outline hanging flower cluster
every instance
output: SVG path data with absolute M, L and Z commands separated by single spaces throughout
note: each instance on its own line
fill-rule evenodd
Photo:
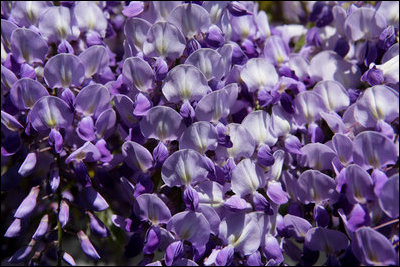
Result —
M 2 232 L 5 238 L 2 254 L 8 262 L 35 265 L 74 264 L 92 260 L 104 264 L 125 263 L 133 257 L 138 265 L 161 266 L 314 265 L 399 265 L 399 239 L 399 2 L 290 2 L 280 3 L 285 22 L 272 22 L 256 2 L 202 1 L 171 2 L 113 1 L 82 2 L 78 1 L 1 1 L 1 152 Z M 88 258 L 74 248 L 77 244 Z

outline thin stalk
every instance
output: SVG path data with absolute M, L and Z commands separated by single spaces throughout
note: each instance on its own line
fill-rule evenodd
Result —
M 374 227 L 373 229 L 375 230 L 388 226 L 392 224 L 400 222 L 399 221 L 398 217 L 397 219 L 392 220 L 379 225 Z

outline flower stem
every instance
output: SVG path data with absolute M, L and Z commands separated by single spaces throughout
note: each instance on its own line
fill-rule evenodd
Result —
M 397 223 L 399 222 L 399 218 L 392 220 L 379 225 L 374 227 L 373 229 L 376 230 L 387 226 L 392 224 Z

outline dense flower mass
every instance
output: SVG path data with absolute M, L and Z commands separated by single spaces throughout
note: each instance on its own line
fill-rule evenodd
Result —
M 322 265 L 399 265 L 399 2 L 356 1 L 283 2 L 199 1 L 170 2 L 120 1 L 1 1 L 1 264 L 53 265 L 90 263 L 157 266 Z

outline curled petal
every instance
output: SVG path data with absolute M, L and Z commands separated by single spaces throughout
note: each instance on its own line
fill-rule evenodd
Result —
M 40 18 L 38 27 L 42 35 L 46 38 L 51 42 L 55 42 L 59 40 L 65 40 L 68 38 L 72 37 L 72 32 L 71 25 L 72 15 L 70 9 L 66 7 L 62 6 L 55 6 L 47 8 Z
M 208 122 L 201 121 L 193 123 L 190 127 L 185 130 L 180 139 L 179 146 L 180 149 L 192 149 L 197 151 L 200 153 L 204 153 L 208 150 L 215 150 L 217 146 L 217 140 L 218 136 L 217 132 L 215 128 L 212 124 Z
M 217 235 L 219 230 L 219 225 L 221 221 L 220 217 L 216 211 L 215 210 L 215 209 L 208 205 L 202 204 L 200 204 L 199 207 L 198 211 L 202 213 L 208 221 L 210 226 L 210 230 L 212 234 Z
M 148 63 L 144 60 L 138 57 L 131 57 L 124 60 L 123 71 L 123 75 L 134 85 L 136 89 L 142 92 L 147 92 L 153 88 L 153 84 L 155 76 L 155 74 L 153 70 Z
M 94 211 L 102 211 L 108 208 L 109 206 L 105 199 L 91 186 L 86 186 L 83 191 L 83 193 L 88 205 L 88 208 L 93 210 Z
M 140 128 L 143 135 L 148 138 L 154 138 L 161 141 L 174 140 L 179 139 L 181 135 L 185 128 L 181 115 L 170 107 L 162 106 L 155 106 L 149 110 L 145 117 L 144 116 L 140 122 Z
M 11 263 L 16 263 L 25 261 L 31 253 L 32 251 L 33 246 L 31 245 L 27 245 L 29 246 L 24 246 L 19 249 L 9 258 L 8 262 Z
M 220 225 L 219 232 L 219 237 L 223 240 L 224 244 L 232 245 L 236 249 L 234 250 L 241 253 L 244 255 L 248 255 L 252 254 L 257 250 L 260 245 L 262 236 L 260 227 L 250 214 L 242 213 L 237 214 L 230 214 L 225 217 L 222 221 Z
M 97 119 L 95 124 L 96 134 L 97 138 L 102 138 L 106 139 L 107 138 L 112 134 L 114 127 L 116 123 L 116 114 L 114 110 L 110 108 L 111 109 L 107 109 L 100 114 Z
M 31 124 L 35 130 L 39 131 L 43 131 L 49 128 L 65 128 L 69 127 L 72 123 L 73 118 L 73 114 L 68 105 L 64 101 L 57 97 L 51 96 L 44 96 L 38 100 L 32 108 L 30 116 L 30 120 Z
M 352 161 L 353 153 L 353 143 L 351 139 L 345 135 L 337 133 L 332 137 L 332 143 L 335 150 L 340 160 L 343 164 L 349 163 Z
M 78 126 L 76 130 L 77 133 L 80 138 L 85 141 L 92 141 L 96 138 L 95 135 L 94 130 L 95 132 L 94 123 L 92 117 L 88 116 L 86 116 L 79 121 Z
M 361 227 L 355 232 L 352 244 L 352 250 L 357 259 L 363 264 L 368 265 L 396 265 L 396 253 L 394 248 L 391 243 L 384 235 L 373 229 L 369 227 Z
M 309 91 L 305 91 L 298 94 L 295 99 L 295 106 L 296 112 L 295 116 L 300 123 L 306 123 L 310 124 L 316 121 L 320 118 L 320 112 L 325 111 L 325 107 L 324 102 L 321 96 L 315 92 Z
M 385 213 L 390 217 L 393 218 L 397 218 L 399 215 L 399 174 L 395 174 L 389 178 L 383 186 L 380 192 L 379 197 L 379 202 L 380 206 Z
M 184 250 L 183 242 L 181 241 L 175 241 L 168 246 L 165 253 L 165 263 L 167 266 L 171 266 L 175 260 L 177 260 L 183 256 Z
M 151 57 L 155 57 L 159 56 L 165 58 L 170 58 L 175 59 L 181 56 L 185 48 L 185 39 L 180 30 L 174 25 L 170 23 L 166 22 L 158 22 L 151 26 L 147 33 L 146 41 L 143 44 L 143 51 L 145 55 Z M 140 43 L 136 45 L 137 47 Z
M 318 143 L 309 143 L 301 148 L 302 155 L 303 158 L 301 163 L 305 166 L 307 166 L 315 169 L 320 170 L 332 169 L 332 160 L 336 155 L 334 151 L 331 148 L 324 144 Z
M 183 64 L 175 67 L 170 71 L 168 73 L 165 79 L 162 89 L 163 94 L 168 101 L 175 103 L 182 101 L 182 100 L 197 101 L 199 100 L 211 90 L 208 85 L 206 79 L 199 69 L 191 65 Z
M 157 225 L 160 223 L 166 223 L 171 218 L 171 214 L 169 209 L 166 205 L 157 195 L 153 194 L 142 194 L 136 198 L 136 202 L 134 208 L 136 215 L 140 217 L 141 220 L 148 220 L 152 222 L 152 224 Z
M 143 49 L 143 45 L 146 40 L 147 33 L 151 26 L 151 24 L 147 21 L 143 19 L 139 18 L 129 18 L 125 23 L 124 30 L 124 34 L 125 32 L 126 39 L 131 47 L 135 47 L 137 51 L 142 51 Z
M 355 164 L 351 164 L 344 170 L 341 171 L 344 173 L 340 173 L 339 176 L 343 175 L 345 180 L 344 182 L 347 184 L 346 191 L 346 195 L 349 201 L 353 204 L 359 203 L 364 204 L 368 201 L 372 201 L 376 199 L 373 190 L 373 181 L 370 175 L 364 170 L 359 166 Z
M 110 94 L 106 87 L 102 85 L 98 84 L 92 84 L 94 85 L 89 85 L 84 88 L 80 91 L 76 97 L 75 104 L 75 109 L 79 112 L 85 116 L 89 116 L 93 115 L 98 116 L 102 112 L 108 108 L 110 101 Z
M 274 203 L 279 204 L 285 204 L 288 200 L 288 195 L 284 190 L 283 192 L 282 186 L 280 182 L 272 181 L 268 181 L 267 195 Z
M 283 220 L 284 226 L 290 237 L 291 236 L 295 236 L 297 240 L 303 240 L 306 235 L 308 231 L 308 230 L 312 228 L 312 226 L 306 219 L 296 216 L 289 214 L 288 214 L 284 216 Z
M 243 157 L 251 157 L 254 152 L 256 144 L 254 140 L 251 135 L 246 128 L 239 124 L 235 123 L 228 124 L 228 128 L 230 139 L 233 145 L 229 148 L 226 148 L 228 156 L 235 159 L 239 159 Z
M 266 112 L 262 110 L 256 110 L 258 111 L 253 111 L 246 116 L 243 120 L 241 124 L 245 127 L 252 136 L 257 143 L 259 145 L 264 143 L 270 146 L 274 145 L 276 143 L 277 139 L 273 133 L 273 130 L 271 126 L 270 115 Z
M 383 15 L 372 8 L 365 7 L 361 7 L 350 14 L 346 19 L 344 27 L 345 32 L 348 38 L 354 41 L 362 39 L 372 40 L 380 36 L 381 32 L 385 29 L 386 25 L 386 20 Z
M 208 242 L 210 233 L 210 226 L 207 220 L 202 213 L 195 212 L 189 211 L 185 211 L 176 214 L 170 219 L 167 225 L 167 230 L 174 232 L 181 240 L 186 240 L 197 246 L 205 245 Z
M 399 94 L 391 88 L 384 85 L 377 85 L 367 89 L 361 97 L 356 103 L 354 111 L 354 116 L 355 120 L 365 127 L 374 127 L 380 119 L 389 122 L 391 122 L 399 116 Z
M 194 184 L 202 181 L 206 179 L 208 173 L 208 169 L 203 159 L 201 154 L 193 150 L 189 149 L 184 149 L 175 152 L 167 158 L 162 167 L 161 171 L 161 175 L 164 183 L 170 187 L 177 186 Z
M 312 58 L 310 63 L 309 72 L 311 77 L 314 81 L 327 80 L 334 80 L 342 84 L 344 88 L 357 88 L 360 82 L 361 73 L 358 67 L 350 62 L 343 59 L 343 58 L 333 51 L 322 51 L 316 55 Z
M 74 9 L 74 16 L 76 20 L 77 26 L 78 24 L 80 30 L 85 31 L 93 30 L 99 33 L 103 38 L 106 32 L 107 26 L 107 20 L 102 10 L 96 3 L 88 1 L 88 2 L 82 1 L 84 2 L 79 2 L 75 5 Z
M 231 109 L 234 105 L 236 101 L 238 94 L 238 88 L 237 84 L 230 84 L 219 90 L 210 93 L 202 97 L 198 103 L 195 110 L 196 116 L 197 119 L 203 121 L 212 121 L 217 122 L 222 118 L 226 118 L 230 113 Z
M 167 20 L 178 27 L 188 39 L 192 38 L 195 34 L 202 32 L 205 33 L 208 29 L 210 25 L 210 16 L 208 12 L 204 8 L 199 5 L 188 3 L 190 4 L 184 4 L 180 5 L 173 9 L 169 15 Z
M 280 150 L 276 150 L 273 154 L 274 162 L 267 174 L 266 177 L 269 180 L 274 180 L 278 181 L 279 180 L 281 176 L 285 153 L 284 151 L 279 149 Z
M 94 162 L 100 159 L 101 155 L 97 147 L 94 145 L 89 141 L 86 142 L 86 143 L 69 155 L 65 161 L 67 164 L 73 161 L 76 162 L 84 161 L 87 162 Z
M 157 227 L 152 226 L 147 230 L 145 240 L 145 245 L 143 249 L 144 254 L 151 254 L 156 250 L 160 243 L 161 236 L 159 228 Z
M 318 227 L 317 228 L 313 228 L 308 231 L 305 237 L 305 246 L 312 250 L 319 251 L 324 251 L 328 254 L 332 254 L 334 252 L 346 249 L 348 247 L 349 241 L 345 234 L 339 231 Z
M 274 66 L 267 60 L 263 58 L 256 58 L 248 60 L 244 67 L 240 73 L 240 77 L 247 86 L 249 91 L 253 92 L 263 88 L 271 88 L 277 84 L 279 78 Z M 268 73 L 268 75 L 264 74 Z
M 265 177 L 263 171 L 253 162 L 249 158 L 245 158 L 236 166 L 232 173 L 232 180 L 231 180 L 233 192 L 243 197 L 254 192 L 259 188 L 264 186 L 265 182 Z
M 372 167 L 377 169 L 388 164 L 395 164 L 397 158 L 399 153 L 398 149 L 394 143 L 384 135 L 377 132 L 371 131 L 366 131 L 361 133 L 356 136 L 353 142 L 353 159 L 355 163 L 363 167 L 367 168 Z
M 289 57 L 289 47 L 281 37 L 277 35 L 273 35 L 273 36 L 268 37 L 265 43 L 264 52 L 266 59 L 270 62 L 275 65 L 280 65 L 284 62 L 288 61 Z
M 307 170 L 301 174 L 298 180 L 298 186 L 295 190 L 297 191 L 297 198 L 303 203 L 320 203 L 327 200 L 333 195 L 336 185 L 334 179 L 325 174 L 321 173 L 320 171 L 314 170 Z
M 79 56 L 80 59 L 85 66 L 85 76 L 89 78 L 90 77 L 97 73 L 101 73 L 103 69 L 109 65 L 109 57 L 107 51 L 105 47 L 100 45 L 95 45 L 88 48 L 82 52 Z
M 328 81 L 321 81 L 317 83 L 314 87 L 313 91 L 321 96 L 326 107 L 328 111 L 333 111 L 337 112 L 347 108 L 350 104 L 350 100 L 348 92 L 345 89 L 339 82 L 335 81 L 331 81 L 327 80 Z
M 44 68 L 44 77 L 46 82 L 49 87 L 53 88 L 58 87 L 68 88 L 71 86 L 80 86 L 84 80 L 85 74 L 85 67 L 80 59 L 76 56 L 72 54 L 67 54 L 63 53 L 52 57 L 48 60 Z
M 148 110 L 152 107 L 152 103 L 144 94 L 140 93 L 136 95 L 135 100 L 135 107 L 133 113 L 136 116 L 143 116 L 147 114 Z
M 18 80 L 14 73 L 10 70 L 2 65 L 1 66 L 1 89 L 2 89 L 4 93 L 9 91 L 13 84 Z M 2 98 L 1 102 L 2 104 L 3 102 L 3 98 Z
M 193 65 L 199 69 L 203 73 L 207 80 L 215 79 L 220 80 L 224 74 L 225 67 L 225 63 L 221 55 L 216 51 L 212 49 L 208 48 L 201 48 L 194 52 L 189 56 L 185 62 L 185 64 Z
M 200 183 L 196 186 L 194 187 L 197 192 L 198 192 L 200 205 L 202 204 L 211 206 L 212 207 L 218 207 L 224 204 L 224 196 L 225 192 L 223 186 L 216 182 L 207 180 L 205 181 Z
M 115 102 L 115 107 L 123 123 L 131 128 L 134 126 L 137 121 L 137 119 L 133 116 L 134 108 L 134 104 L 133 102 L 128 96 L 120 94 L 118 94 L 113 97 L 114 104 Z
M 15 117 L 2 110 L 1 111 L 1 120 L 2 124 L 10 130 L 12 131 L 16 131 L 24 128 Z
M 14 30 L 11 36 L 11 50 L 15 58 L 20 64 L 25 62 L 29 64 L 38 63 L 42 63 L 45 58 L 46 54 L 47 54 L 48 48 L 46 41 L 37 33 L 31 30 L 24 28 L 19 28 Z
M 42 96 L 49 95 L 47 91 L 42 84 L 35 80 L 28 78 L 24 78 L 15 82 L 11 88 L 10 92 L 10 96 L 11 100 L 15 106 L 21 110 L 31 109 L 38 99 L 39 100 Z
M 142 172 L 147 172 L 147 170 L 151 168 L 153 164 L 153 158 L 150 152 L 145 148 L 139 144 L 135 142 L 131 141 L 128 141 L 123 144 L 122 149 L 125 162 L 131 167 Z

